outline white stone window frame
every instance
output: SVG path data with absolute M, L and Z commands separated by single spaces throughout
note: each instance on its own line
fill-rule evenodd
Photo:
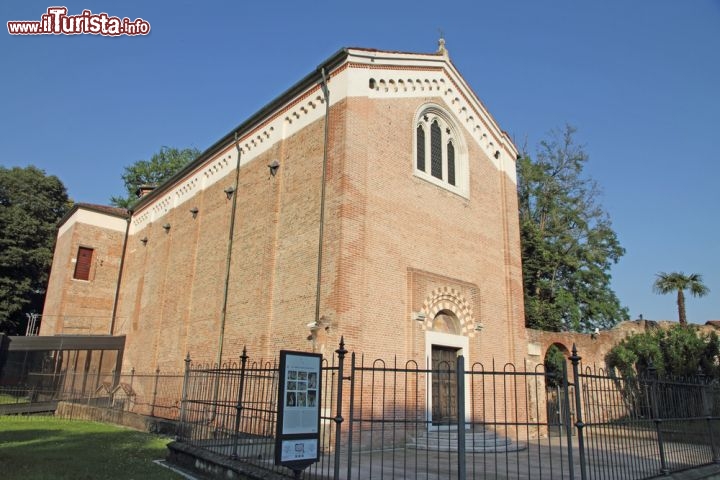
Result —
M 469 198 L 469 168 L 467 147 L 455 120 L 447 111 L 437 104 L 424 104 L 418 110 L 413 123 L 413 145 L 412 168 L 415 176 L 427 181 L 465 198 Z M 437 178 L 431 174 L 431 124 L 437 120 L 441 133 L 442 169 L 442 178 Z M 419 126 L 423 127 L 425 134 L 425 170 L 418 170 L 417 165 L 418 144 L 417 131 Z M 448 169 L 447 146 L 451 141 L 453 145 L 455 158 L 455 185 L 448 183 Z

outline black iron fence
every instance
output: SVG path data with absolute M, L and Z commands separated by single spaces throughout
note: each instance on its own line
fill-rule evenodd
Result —
M 279 371 L 278 361 L 250 361 L 244 351 L 237 364 L 221 367 L 192 363 L 190 357 L 186 358 L 178 440 L 189 445 L 232 459 L 250 463 L 261 468 L 287 474 L 285 469 L 274 467 L 275 428 L 278 408 L 277 404 Z M 317 479 L 332 477 L 334 466 L 332 453 L 336 448 L 336 419 L 334 415 L 337 396 L 340 391 L 338 356 L 332 356 L 322 362 L 321 446 L 324 458 L 329 455 L 330 460 L 316 464 L 311 470 Z
M 568 371 L 550 383 L 541 365 L 530 371 L 511 365 L 464 365 L 463 357 L 431 366 L 395 360 L 388 362 L 347 353 L 342 342 L 339 349 L 322 363 L 321 460 L 306 471 L 304 478 L 384 478 L 643 479 L 720 461 L 720 393 L 716 384 L 697 379 L 673 380 L 649 377 L 624 379 L 605 371 L 582 367 L 580 357 L 573 350 Z M 179 441 L 227 458 L 253 469 L 264 469 L 291 476 L 292 471 L 273 465 L 277 409 L 278 367 L 276 362 L 251 362 L 244 352 L 237 365 L 219 369 L 194 364 L 187 358 L 183 386 Z
M 347 352 L 343 345 L 322 361 L 320 460 L 306 471 L 304 478 L 368 479 L 373 478 L 643 479 L 720 461 L 720 387 L 702 378 L 682 379 L 659 378 L 651 372 L 647 377 L 621 378 L 609 371 L 581 366 L 581 359 L 574 350 L 566 371 L 553 378 L 540 365 L 530 370 L 512 364 L 464 365 L 464 358 L 421 365 L 414 361 L 371 359 Z M 23 384 L 0 386 L 0 409 L 9 413 L 34 412 L 62 401 L 178 421 L 178 442 L 221 456 L 237 465 L 291 476 L 292 472 L 273 464 L 279 371 L 276 361 L 251 360 L 244 351 L 236 363 L 221 365 L 194 364 L 188 356 L 183 372 L 127 373 L 64 370 L 59 373 L 32 373 Z M 68 408 L 59 410 L 65 417 L 82 416 L 82 409 Z
M 602 478 L 597 466 L 610 463 L 616 465 L 614 478 L 645 478 L 712 463 L 720 463 L 720 452 L 718 442 L 720 438 L 720 410 L 717 403 L 720 398 L 720 392 L 716 383 L 707 383 L 703 377 L 687 379 L 658 378 L 652 370 L 645 377 L 622 379 L 602 370 L 578 369 L 575 382 L 579 385 L 576 402 L 582 409 L 582 417 L 578 417 L 577 426 L 585 458 L 583 466 L 587 478 Z
M 21 382 L 0 385 L 0 414 L 7 413 L 18 414 L 45 411 L 56 411 L 58 404 L 62 402 L 73 405 L 85 405 L 171 420 L 177 420 L 179 416 L 184 378 L 182 373 L 157 371 L 150 373 L 140 373 L 132 369 L 130 373 L 118 375 L 113 372 L 89 372 L 70 369 L 56 373 L 31 373 L 24 377 Z M 68 418 L 81 418 L 83 414 L 81 410 L 73 408 L 60 408 L 56 414 Z

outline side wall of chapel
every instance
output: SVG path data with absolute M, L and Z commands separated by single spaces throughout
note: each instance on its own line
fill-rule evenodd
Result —
M 233 239 L 224 330 L 222 334 L 222 361 L 236 361 L 246 345 L 251 358 L 273 358 L 280 348 L 307 350 L 311 348 L 306 325 L 314 319 L 319 207 L 324 122 L 320 119 L 293 135 L 278 141 L 263 153 L 240 168 Z M 130 236 L 119 310 L 120 314 L 129 318 L 124 362 L 127 367 L 159 366 L 163 369 L 180 369 L 186 352 L 198 362 L 216 362 L 219 355 L 232 199 L 224 191 L 234 184 L 235 159 L 228 152 L 213 159 L 223 168 L 215 174 L 225 176 L 208 188 L 198 190 L 190 200 L 167 210 L 159 220 L 148 224 Z M 330 212 L 325 226 L 326 238 L 338 237 Z M 268 166 L 275 159 L 281 164 L 277 174 L 271 176 Z M 333 253 L 327 251 L 323 264 L 333 262 Z M 335 106 L 332 116 L 343 109 Z M 195 218 L 189 211 L 197 207 Z

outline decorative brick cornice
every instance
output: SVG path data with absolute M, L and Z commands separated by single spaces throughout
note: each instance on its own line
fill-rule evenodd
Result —
M 369 96 L 376 98 L 415 97 L 437 96 L 443 99 L 456 118 L 498 169 L 502 169 L 501 156 L 506 157 L 514 167 L 516 151 L 498 133 L 500 128 L 492 128 L 494 122 L 478 103 L 470 100 L 469 96 L 448 71 L 439 67 L 414 68 L 403 66 L 399 67 L 353 64 L 352 68 L 369 68 L 371 77 L 368 82 Z
M 448 108 L 493 163 L 511 177 L 515 178 L 515 150 L 483 106 L 462 79 L 447 58 L 433 54 L 410 54 L 349 49 L 341 62 L 342 55 L 336 55 L 326 74 L 331 92 L 330 101 L 334 104 L 354 96 L 364 96 L 372 98 L 417 98 L 438 97 L 443 99 Z M 237 164 L 238 147 L 241 165 L 248 163 L 280 141 L 293 135 L 307 126 L 323 117 L 325 109 L 319 83 L 313 81 L 311 74 L 291 90 L 292 94 L 280 97 L 245 123 L 248 127 L 239 129 L 238 146 L 228 134 L 212 147 L 184 172 L 149 195 L 148 199 L 140 203 L 138 212 L 132 216 L 131 235 L 139 230 L 232 172 Z

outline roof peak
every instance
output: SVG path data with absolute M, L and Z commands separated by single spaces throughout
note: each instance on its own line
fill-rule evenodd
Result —
M 449 58 L 449 54 L 447 49 L 443 30 L 439 29 L 438 49 L 436 53 L 442 55 L 447 58 Z

